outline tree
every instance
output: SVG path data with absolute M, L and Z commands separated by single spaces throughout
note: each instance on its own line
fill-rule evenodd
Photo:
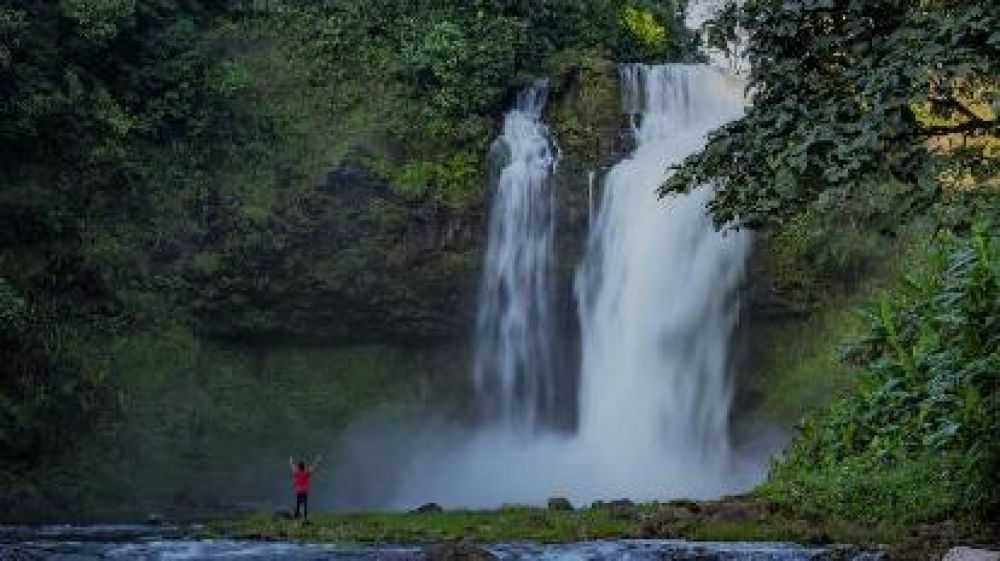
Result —
M 1000 87 L 1000 12 L 984 0 L 749 0 L 740 7 L 730 1 L 709 25 L 709 35 L 714 46 L 732 45 L 738 33 L 748 35 L 749 87 L 753 103 L 744 117 L 711 134 L 705 150 L 686 159 L 661 189 L 662 195 L 712 181 L 719 191 L 709 206 L 717 223 L 755 227 L 782 221 L 809 208 L 825 212 L 841 210 L 851 201 L 863 197 L 868 187 L 892 179 L 903 185 L 895 203 L 904 210 L 920 209 L 940 199 L 943 194 L 973 190 L 998 191 Z

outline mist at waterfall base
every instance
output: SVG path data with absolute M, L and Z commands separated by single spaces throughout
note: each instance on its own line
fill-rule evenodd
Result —
M 568 390 L 552 377 L 554 356 L 551 326 L 552 195 L 548 185 L 558 152 L 541 118 L 544 95 L 539 85 L 526 91 L 508 114 L 495 150 L 501 154 L 480 303 L 473 374 L 481 417 L 469 427 L 441 419 L 399 422 L 392 426 L 374 420 L 356 431 L 344 453 L 353 460 L 338 478 L 340 486 L 367 489 L 333 501 L 350 506 L 409 508 L 431 501 L 450 507 L 492 507 L 512 503 L 537 504 L 552 496 L 564 496 L 577 503 L 624 497 L 640 500 L 714 497 L 744 490 L 763 477 L 769 447 L 735 448 L 730 437 L 733 390 L 731 346 L 739 312 L 738 291 L 751 245 L 748 233 L 715 231 L 705 209 L 712 188 L 704 185 L 687 194 L 658 199 L 656 191 L 672 166 L 703 146 L 707 133 L 743 113 L 743 82 L 713 66 L 673 65 L 622 65 L 622 109 L 632 120 L 637 148 L 605 174 L 601 199 L 576 280 L 581 349 L 579 383 Z M 577 400 L 578 419 L 572 430 L 558 429 L 546 421 L 566 390 Z

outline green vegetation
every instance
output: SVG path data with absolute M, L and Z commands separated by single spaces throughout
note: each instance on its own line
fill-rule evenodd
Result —
M 141 295 L 162 282 L 147 269 L 155 260 L 157 233 L 138 227 L 154 215 L 147 199 L 148 154 L 152 146 L 172 146 L 181 140 L 211 145 L 219 121 L 227 117 L 206 68 L 213 55 L 197 33 L 217 11 L 195 2 L 182 8 L 171 2 L 74 2 L 46 3 L 14 1 L 0 7 L 0 232 L 0 272 L 4 322 L 0 336 L 0 362 L 4 363 L 0 394 L 0 452 L 5 467 L 26 467 L 57 457 L 80 431 L 91 425 L 96 410 L 113 408 L 113 394 L 107 390 L 105 370 L 85 359 L 89 333 L 143 323 L 151 301 Z M 178 149 L 178 160 L 197 169 L 203 155 Z M 123 315 L 126 305 L 134 315 Z
M 788 219 L 783 227 L 761 231 L 759 252 L 755 255 L 754 274 L 760 287 L 750 320 L 762 328 L 749 330 L 754 363 L 747 387 L 762 417 L 781 426 L 792 426 L 814 409 L 828 403 L 831 397 L 856 388 L 859 372 L 858 365 L 843 361 L 841 347 L 848 338 L 862 335 L 865 325 L 859 310 L 874 299 L 908 268 L 920 260 L 915 249 L 928 234 L 928 225 L 919 223 L 893 227 L 884 216 L 885 201 L 871 196 L 866 218 L 855 212 L 849 217 L 809 212 Z
M 622 149 L 614 61 L 695 59 L 695 38 L 678 23 L 678 2 L 663 0 L 424 1 L 378 0 L 267 2 L 270 11 L 249 11 L 248 2 L 212 0 L 9 0 L 0 14 L 0 504 L 122 505 L 238 503 L 243 489 L 270 489 L 281 481 L 268 471 L 241 469 L 246 450 L 254 450 L 261 465 L 284 467 L 287 433 L 303 448 L 321 448 L 343 427 L 368 411 L 403 411 L 461 372 L 466 356 L 433 351 L 440 340 L 462 341 L 480 249 L 489 145 L 500 116 L 518 90 L 540 75 L 551 79 L 549 122 L 563 149 L 566 177 L 599 168 Z M 751 0 L 727 8 L 709 27 L 716 44 L 747 32 L 754 103 L 745 117 L 713 133 L 706 150 L 686 161 L 664 190 L 681 190 L 710 179 L 720 187 L 711 208 L 718 222 L 763 228 L 759 267 L 774 294 L 752 391 L 770 418 L 787 424 L 806 416 L 799 435 L 758 492 L 782 509 L 742 518 L 690 517 L 654 527 L 653 534 L 698 538 L 892 540 L 914 524 L 952 519 L 973 523 L 999 516 L 997 385 L 1000 285 L 997 201 L 1000 16 L 983 1 Z M 320 540 L 569 539 L 644 534 L 664 505 L 641 506 L 645 522 L 613 519 L 601 508 L 563 514 L 516 507 L 496 513 L 325 515 L 308 527 L 262 515 L 224 530 Z M 586 193 L 562 185 L 568 223 L 581 225 Z M 854 339 L 844 360 L 837 347 Z
M 268 540 L 285 539 L 298 541 L 382 544 L 456 542 L 488 543 L 526 540 L 555 543 L 593 539 L 658 538 L 716 541 L 775 541 L 811 544 L 852 544 L 877 547 L 889 551 L 891 558 L 912 558 L 913 551 L 927 557 L 946 548 L 955 539 L 980 540 L 984 536 L 982 527 L 964 525 L 948 528 L 945 536 L 939 535 L 940 529 L 884 522 L 874 524 L 842 519 L 821 520 L 801 517 L 763 500 L 745 497 L 734 497 L 718 501 L 702 502 L 682 500 L 665 503 L 643 503 L 617 512 L 606 503 L 571 511 L 557 511 L 525 506 L 509 506 L 494 510 L 451 510 L 440 512 L 372 512 L 311 515 L 307 524 L 280 514 L 259 513 L 242 519 L 209 523 L 204 531 L 207 537 Z
M 407 543 L 466 539 L 481 542 L 495 542 L 511 540 L 563 541 L 619 537 L 627 534 L 635 526 L 632 520 L 614 520 L 606 508 L 590 509 L 571 512 L 552 512 L 532 507 L 512 506 L 493 511 L 460 510 L 437 513 L 391 513 L 323 514 L 311 515 L 308 524 L 267 514 L 261 514 L 231 523 L 221 523 L 212 526 L 212 530 L 220 535 L 245 535 L 251 537 L 277 536 L 304 541 Z
M 1000 297 L 1000 238 L 988 232 L 984 224 L 978 224 L 969 237 L 943 236 L 924 252 L 924 264 L 911 270 L 899 287 L 885 294 L 870 312 L 867 334 L 849 350 L 849 359 L 863 368 L 859 393 L 837 399 L 824 411 L 810 418 L 784 460 L 778 463 L 763 492 L 776 500 L 804 510 L 859 520 L 927 521 L 956 516 L 990 519 L 1000 507 L 996 467 L 1000 454 L 1000 445 L 994 436 L 1000 425 L 997 378 L 1000 367 Z
M 777 223 L 811 209 L 826 213 L 843 213 L 853 204 L 864 206 L 870 187 L 892 179 L 901 182 L 894 211 L 900 215 L 920 214 L 936 201 L 953 195 L 953 188 L 997 190 L 998 108 L 1000 104 L 1000 35 L 995 33 L 1000 17 L 989 2 L 942 0 L 916 2 L 901 0 L 869 0 L 845 3 L 828 0 L 752 0 L 740 6 L 731 1 L 710 27 L 715 44 L 722 46 L 744 32 L 747 36 L 752 104 L 746 116 L 714 132 L 704 152 L 691 156 L 665 186 L 664 191 L 683 190 L 712 179 L 720 188 L 710 206 L 719 225 L 732 222 L 752 226 Z
M 180 326 L 156 332 L 91 340 L 90 359 L 102 366 L 116 392 L 117 414 L 98 417 L 88 432 L 66 443 L 59 462 L 46 470 L 45 486 L 34 486 L 30 478 L 8 482 L 19 487 L 27 505 L 43 506 L 52 501 L 86 508 L 69 508 L 62 514 L 89 520 L 134 516 L 136 511 L 153 511 L 188 517 L 255 508 L 262 499 L 278 502 L 286 496 L 287 456 L 325 453 L 332 467 L 340 460 L 329 452 L 348 424 L 371 414 L 387 420 L 406 418 L 424 405 L 426 394 L 462 386 L 468 361 L 460 353 L 429 348 L 408 350 L 384 345 L 320 348 L 274 346 L 256 350 L 200 341 Z M 38 513 L 27 508 L 6 513 L 7 520 L 37 521 Z

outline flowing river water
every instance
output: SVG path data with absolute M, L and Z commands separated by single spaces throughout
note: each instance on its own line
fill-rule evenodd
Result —
M 319 544 L 284 542 L 260 542 L 222 539 L 208 540 L 191 537 L 198 530 L 194 527 L 111 525 L 95 526 L 0 527 L 0 559 L 11 561 L 53 560 L 58 561 L 133 560 L 163 561 L 172 560 L 240 560 L 251 561 L 281 559 L 304 561 L 339 560 L 364 561 L 416 561 L 435 558 L 428 550 L 419 546 Z M 869 553 L 844 554 L 836 549 L 777 543 L 711 542 L 688 542 L 676 540 L 618 540 L 557 544 L 507 543 L 484 545 L 482 550 L 501 560 L 577 561 L 610 559 L 636 561 L 684 560 L 753 561 L 773 560 L 792 561 L 847 559 L 866 561 L 878 559 L 877 555 Z

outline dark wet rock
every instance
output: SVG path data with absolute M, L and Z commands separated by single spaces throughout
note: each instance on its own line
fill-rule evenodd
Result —
M 660 524 L 670 523 L 670 524 L 689 519 L 698 514 L 687 508 L 675 506 L 667 506 L 660 509 L 650 516 L 649 521 Z
M 219 258 L 206 266 L 194 264 L 183 272 L 200 330 L 216 338 L 246 342 L 292 340 L 298 343 L 427 341 L 462 336 L 472 320 L 486 217 L 478 196 L 462 209 L 441 205 L 418 204 L 396 191 L 386 178 L 360 161 L 349 159 L 327 173 L 323 183 L 273 208 L 269 215 L 249 224 L 235 223 L 220 234 L 221 240 L 240 239 L 239 245 L 221 241 L 214 254 Z
M 699 512 L 718 520 L 737 522 L 760 518 L 774 513 L 774 507 L 769 501 L 747 496 L 733 496 L 714 501 L 706 502 L 700 505 L 696 504 L 694 512 Z
M 683 528 L 687 522 L 696 517 L 701 509 L 689 509 L 686 505 L 680 506 L 669 504 L 642 519 L 638 533 L 643 538 L 661 537 L 672 538 L 681 536 Z
M 553 511 L 573 511 L 574 509 L 571 503 L 567 498 L 561 497 L 548 498 L 547 505 L 548 510 Z
M 678 500 L 674 500 L 667 503 L 668 506 L 677 508 L 681 508 L 686 510 L 693 514 L 701 513 L 702 508 L 701 504 L 697 501 L 686 499 L 680 499 Z
M 735 504 L 726 504 L 714 510 L 711 515 L 718 519 L 729 522 L 742 522 L 750 520 L 758 515 L 757 511 L 749 505 L 737 503 Z
M 441 513 L 445 511 L 439 504 L 432 502 L 421 505 L 411 512 L 420 513 Z
M 635 504 L 630 499 L 618 499 L 608 503 L 609 514 L 612 519 L 619 520 L 633 520 L 637 518 L 637 512 Z
M 489 551 L 479 546 L 464 542 L 447 542 L 432 545 L 425 548 L 424 552 L 428 561 L 496 561 L 498 557 Z

